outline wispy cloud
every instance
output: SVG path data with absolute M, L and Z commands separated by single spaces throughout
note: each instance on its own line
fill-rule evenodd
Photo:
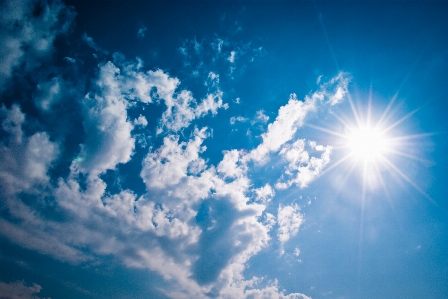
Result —
M 2 298 L 19 299 L 38 299 L 41 297 L 35 296 L 42 290 L 42 287 L 34 282 L 32 286 L 27 286 L 24 281 L 17 281 L 9 283 L 0 282 L 0 293 L 2 296 Z
M 145 26 L 143 26 L 139 28 L 137 32 L 137 37 L 142 39 L 143 37 L 144 39 L 147 29 L 147 27 Z

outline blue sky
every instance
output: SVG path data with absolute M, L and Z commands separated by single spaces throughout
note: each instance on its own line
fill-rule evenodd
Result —
M 448 6 L 442 1 L 260 1 L 175 1 L 15 1 L 1 2 L 0 143 L 0 297 L 5 298 L 410 298 L 448 298 L 448 205 L 446 200 L 447 142 L 446 106 L 448 66 Z

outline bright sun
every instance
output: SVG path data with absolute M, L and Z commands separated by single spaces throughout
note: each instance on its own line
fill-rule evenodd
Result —
M 394 116 L 396 109 L 391 108 L 398 95 L 394 95 L 379 118 L 372 118 L 372 94 L 369 95 L 367 110 L 363 113 L 357 110 L 352 100 L 351 95 L 347 97 L 353 114 L 353 118 L 333 113 L 335 117 L 345 129 L 344 133 L 326 128 L 308 124 L 308 126 L 340 138 L 340 143 L 334 148 L 343 150 L 346 154 L 337 160 L 322 173 L 326 173 L 347 161 L 351 160 L 348 175 L 354 170 L 357 164 L 362 172 L 362 201 L 365 201 L 365 191 L 368 186 L 373 187 L 381 185 L 387 193 L 386 182 L 382 176 L 387 172 L 392 173 L 396 179 L 401 179 L 408 183 L 416 190 L 432 202 L 434 202 L 432 198 L 423 190 L 402 170 L 398 164 L 394 161 L 395 157 L 401 157 L 424 163 L 431 163 L 423 158 L 410 152 L 407 145 L 414 145 L 418 144 L 418 140 L 434 134 L 430 133 L 407 135 L 397 135 L 398 131 L 394 131 L 394 128 L 401 124 L 419 110 L 417 108 L 399 119 Z
M 374 162 L 379 160 L 383 155 L 386 151 L 388 146 L 386 137 L 379 129 L 375 128 L 371 128 L 368 126 L 351 129 L 347 137 L 347 145 L 350 150 L 353 157 L 357 160 L 362 160 L 365 162 Z

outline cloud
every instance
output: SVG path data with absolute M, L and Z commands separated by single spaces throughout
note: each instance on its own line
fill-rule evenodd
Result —
M 210 112 L 212 115 L 216 115 L 219 108 L 225 108 L 228 106 L 223 103 L 222 96 L 222 92 L 218 90 L 218 91 L 212 94 L 208 94 L 198 105 L 197 101 L 193 97 L 190 91 L 183 90 L 175 95 L 171 102 L 166 102 L 167 106 L 168 106 L 161 119 L 161 125 L 157 131 L 158 134 L 162 133 L 164 129 L 168 129 L 170 131 L 176 132 L 189 126 L 192 121 L 197 118 L 200 118 L 206 115 Z
M 300 212 L 300 207 L 296 204 L 285 206 L 280 204 L 278 208 L 277 221 L 279 227 L 277 233 L 278 239 L 282 245 L 288 241 L 290 237 L 295 236 L 298 232 L 300 227 L 304 221 L 303 216 Z
M 140 126 L 145 127 L 148 125 L 147 119 L 143 116 L 140 114 L 141 115 L 137 118 L 133 120 L 135 121 L 132 123 L 136 126 Z
M 19 105 L 13 105 L 10 110 L 2 106 L 0 113 L 4 118 L 2 122 L 2 129 L 8 135 L 0 144 L 0 184 L 3 195 L 11 195 L 31 188 L 37 184 L 47 184 L 49 179 L 47 173 L 50 166 L 57 157 L 59 153 L 58 145 L 50 140 L 47 132 L 37 132 L 30 136 L 25 136 L 22 127 L 25 121 L 25 116 L 21 111 Z
M 240 116 L 236 116 L 238 117 L 231 117 L 230 120 L 230 124 L 233 125 L 237 122 L 246 122 L 248 119 L 244 117 Z
M 299 293 L 286 295 L 276 281 L 260 277 L 245 278 L 245 271 L 249 260 L 272 242 L 284 243 L 297 233 L 304 219 L 297 204 L 279 205 L 276 216 L 266 211 L 270 205 L 274 205 L 276 193 L 273 187 L 282 188 L 296 184 L 303 188 L 320 173 L 330 160 L 331 147 L 297 138 L 296 133 L 310 113 L 328 105 L 337 104 L 345 95 L 347 82 L 343 74 L 320 85 L 319 90 L 301 101 L 293 93 L 261 138 L 261 143 L 251 151 L 224 149 L 222 159 L 211 162 L 205 158 L 207 140 L 213 131 L 194 120 L 216 114 L 229 106 L 224 101 L 220 83 L 231 62 L 233 67 L 242 67 L 263 50 L 248 43 L 232 42 L 216 37 L 212 39 L 192 40 L 182 46 L 181 53 L 193 64 L 194 56 L 203 62 L 208 56 L 209 62 L 195 65 L 203 80 L 199 85 L 207 91 L 197 98 L 175 77 L 160 69 L 143 70 L 143 60 L 127 61 L 123 55 L 116 53 L 98 65 L 84 96 L 77 100 L 76 118 L 82 126 L 75 141 L 55 138 L 42 116 L 60 117 L 57 110 L 72 89 L 62 74 L 52 74 L 37 80 L 28 105 L 1 107 L 2 139 L 0 146 L 0 174 L 2 214 L 0 221 L 0 234 L 20 246 L 75 264 L 99 262 L 107 255 L 127 267 L 148 269 L 163 277 L 169 287 L 163 292 L 174 298 L 309 298 Z M 1 49 L 3 72 L 0 84 L 8 81 L 16 69 L 29 70 L 46 59 L 53 49 L 52 43 L 57 35 L 67 32 L 72 12 L 59 1 L 43 6 L 43 16 L 32 17 L 30 2 L 3 2 L 2 24 L 19 24 L 15 32 L 10 26 L 0 37 L 6 46 Z M 113 183 L 104 174 L 132 161 L 142 167 L 135 170 L 145 185 L 139 193 L 121 186 L 110 188 Z M 156 106 L 160 109 L 156 133 L 147 149 L 135 148 L 136 134 L 148 125 L 150 114 L 135 114 L 128 111 L 142 107 L 150 109 Z M 252 172 L 276 155 L 284 177 L 256 180 Z M 0 285 L 20 289 L 31 297 L 40 291 L 38 284 L 30 287 L 20 283 Z M 85 33 L 82 38 L 92 49 L 107 54 Z M 270 118 L 259 109 L 254 120 L 266 124 Z M 65 68 L 80 60 L 65 56 Z M 21 200 L 20 192 L 33 198 L 31 204 Z M 231 124 L 248 119 L 238 116 L 231 119 Z M 29 106 L 36 110 L 35 116 L 24 109 Z M 277 222 L 277 238 L 270 239 Z M 64 169 L 50 174 L 55 165 Z M 131 160 L 144 156 L 142 161 Z
M 328 103 L 332 105 L 340 101 L 345 94 L 349 80 L 344 73 L 340 73 L 329 81 L 321 84 L 319 90 L 310 95 L 307 95 L 303 101 L 298 100 L 296 94 L 291 94 L 288 103 L 280 108 L 277 116 L 274 122 L 269 124 L 267 132 L 262 134 L 262 143 L 248 154 L 246 159 L 261 163 L 266 163 L 269 153 L 279 151 L 282 146 L 293 138 L 298 128 L 303 126 L 305 118 L 309 113 L 317 110 L 320 105 Z M 339 100 L 335 101 L 335 97 Z
M 107 51 L 105 51 L 94 41 L 93 37 L 90 36 L 89 37 L 85 31 L 81 38 L 89 47 L 98 52 L 101 52 L 107 54 Z
M 57 105 L 69 99 L 75 98 L 76 88 L 70 85 L 69 81 L 65 80 L 60 76 L 56 76 L 47 81 L 39 82 L 36 87 L 33 97 L 34 102 L 37 108 L 44 112 L 48 113 Z
M 143 37 L 144 39 L 147 29 L 147 27 L 145 26 L 143 26 L 139 28 L 137 33 L 137 37 L 142 39 Z
M 267 132 L 262 134 L 262 143 L 248 155 L 249 158 L 258 162 L 263 162 L 267 157 L 270 152 L 278 151 L 283 144 L 292 139 L 298 127 L 302 126 L 306 115 L 311 111 L 315 109 L 315 101 L 309 99 L 304 102 L 298 100 L 295 94 L 292 94 L 288 102 L 285 106 L 280 107 L 278 115 L 275 121 L 269 124 Z
M 0 19 L 0 27 L 2 28 L 0 35 L 0 58 L 0 91 L 4 90 L 4 86 L 11 77 L 14 71 L 20 68 L 24 71 L 29 72 L 48 60 L 53 50 L 53 43 L 57 35 L 65 33 L 68 31 L 75 15 L 74 10 L 65 6 L 61 1 L 53 1 L 49 3 L 46 1 L 11 1 L 2 1 L 0 8 L 2 12 Z M 33 11 L 33 7 L 37 7 L 41 9 Z
M 265 186 L 258 188 L 254 190 L 256 194 L 257 200 L 263 203 L 265 203 L 270 202 L 273 197 L 275 196 L 275 192 L 268 183 Z
M 236 53 L 235 51 L 231 51 L 230 54 L 230 55 L 227 59 L 230 63 L 234 63 L 235 61 L 235 57 Z
M 34 282 L 32 286 L 26 286 L 24 281 L 17 281 L 15 282 L 6 283 L 4 282 L 0 282 L 0 290 L 1 298 L 10 299 L 39 299 L 40 297 L 34 295 L 41 291 L 42 287 Z
M 119 79 L 119 69 L 110 62 L 108 62 L 100 67 L 98 79 L 95 83 L 98 91 L 87 94 L 83 101 L 84 107 L 84 128 L 86 135 L 86 140 L 81 146 L 81 151 L 79 157 L 74 162 L 73 167 L 84 173 L 89 173 L 93 176 L 98 175 L 109 169 L 114 169 L 118 163 L 125 163 L 129 161 L 134 149 L 134 144 L 135 140 L 131 137 L 131 133 L 133 126 L 127 119 L 127 105 L 122 96 Z
M 318 145 L 313 141 L 308 142 L 311 148 L 317 151 L 324 151 L 319 158 L 310 156 L 310 155 L 305 149 L 306 140 L 300 139 L 291 144 L 287 144 L 280 152 L 280 153 L 288 163 L 286 170 L 284 173 L 286 177 L 295 176 L 295 177 L 283 183 L 283 178 L 276 183 L 276 188 L 283 189 L 290 187 L 294 183 L 302 188 L 306 187 L 310 182 L 316 178 L 323 169 L 330 161 L 330 155 L 332 151 L 332 146 L 326 146 Z
M 269 116 L 268 116 L 264 114 L 264 110 L 260 110 L 256 112 L 256 117 L 254 121 L 255 122 L 260 122 L 265 123 L 269 120 Z

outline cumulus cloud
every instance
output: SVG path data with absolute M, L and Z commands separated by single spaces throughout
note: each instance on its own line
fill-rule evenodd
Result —
M 288 164 L 284 173 L 286 177 L 294 177 L 288 180 L 281 179 L 276 185 L 276 188 L 281 189 L 288 188 L 294 183 L 302 188 L 306 187 L 310 182 L 316 178 L 323 169 L 330 161 L 330 155 L 332 150 L 332 146 L 315 145 L 315 142 L 309 142 L 311 149 L 315 149 L 317 151 L 323 151 L 319 158 L 310 155 L 305 149 L 305 145 L 306 143 L 304 139 L 299 139 L 293 143 L 285 146 L 280 152 L 280 153 L 288 163 Z
M 222 96 L 222 92 L 218 90 L 218 91 L 212 94 L 209 94 L 198 104 L 192 95 L 190 91 L 183 90 L 174 97 L 170 103 L 167 103 L 168 108 L 163 114 L 161 120 L 161 127 L 158 128 L 157 133 L 162 133 L 164 128 L 176 132 L 188 126 L 194 119 L 203 117 L 209 113 L 216 115 L 219 108 L 225 108 L 228 106 L 223 103 Z
M 60 166 L 66 174 L 57 173 L 50 179 L 49 174 L 61 153 L 65 148 L 38 119 L 34 119 L 34 126 L 26 127 L 28 117 L 17 104 L 1 108 L 0 179 L 2 212 L 5 216 L 0 219 L 0 234 L 23 247 L 75 264 L 98 261 L 105 256 L 111 256 L 128 267 L 150 269 L 162 277 L 171 285 L 163 292 L 174 298 L 309 298 L 301 293 L 286 294 L 279 287 L 278 282 L 261 277 L 245 278 L 244 272 L 250 259 L 273 241 L 283 244 L 297 234 L 304 219 L 297 204 L 279 205 L 276 216 L 266 211 L 275 201 L 274 183 L 254 181 L 250 171 L 269 161 L 273 153 L 280 159 L 283 177 L 277 180 L 276 188 L 286 188 L 294 184 L 304 187 L 317 177 L 330 160 L 331 147 L 296 138 L 296 133 L 308 114 L 321 106 L 337 104 L 345 96 L 347 80 L 342 74 L 321 85 L 319 90 L 302 101 L 293 94 L 261 137 L 261 143 L 253 150 L 224 149 L 222 159 L 212 163 L 205 158 L 206 140 L 211 137 L 211 129 L 194 127 L 194 121 L 227 108 L 218 72 L 203 69 L 207 92 L 196 99 L 192 91 L 183 87 L 180 80 L 160 69 L 143 70 L 143 61 L 138 58 L 133 63 L 116 53 L 111 60 L 100 64 L 85 96 L 78 100 L 82 130 L 77 144 L 70 149 L 75 156 L 62 152 L 68 158 Z M 67 31 L 73 13 L 60 2 L 37 2 L 43 5 L 42 16 L 33 16 L 28 2 L 2 2 L 4 10 L 0 22 L 7 29 L 0 36 L 4 46 L 1 50 L 2 62 L 1 86 L 19 68 L 29 69 L 51 52 L 55 36 Z M 164 110 L 159 114 L 156 140 L 145 150 L 134 156 L 144 157 L 137 172 L 146 189 L 140 193 L 120 187 L 113 191 L 103 174 L 117 169 L 117 165 L 130 162 L 135 152 L 135 127 L 148 127 L 148 119 L 141 114 L 135 120 L 129 117 L 128 110 L 139 106 L 160 105 Z M 250 61 L 262 48 L 254 49 L 248 44 L 237 46 L 217 37 L 211 44 L 208 40 L 192 40 L 180 48 L 186 57 L 206 55 L 206 49 L 213 48 L 212 64 L 219 60 L 227 66 Z M 37 82 L 30 100 L 42 115 L 49 116 L 69 92 L 63 76 L 53 74 Z M 13 290 L 20 290 L 25 298 L 35 298 L 40 289 L 39 285 L 27 286 L 22 282 L 8 284 L 0 283 L 0 291 L 14 299 Z M 25 203 L 17 196 L 21 192 L 33 196 L 35 201 L 41 200 L 46 212 Z M 108 55 L 85 33 L 82 38 L 92 49 Z M 267 123 L 270 118 L 260 109 L 255 116 L 255 122 Z M 271 240 L 270 232 L 278 225 L 277 240 Z M 231 118 L 231 124 L 248 119 L 239 116 Z M 65 57 L 66 62 L 76 62 L 75 58 Z
M 268 125 L 268 129 L 266 133 L 262 134 L 262 143 L 250 153 L 249 158 L 250 158 L 258 162 L 262 162 L 270 152 L 278 151 L 283 144 L 292 139 L 298 128 L 303 125 L 304 118 L 310 111 L 315 109 L 315 103 L 312 99 L 304 102 L 298 100 L 296 95 L 292 94 L 287 104 L 279 109 L 279 112 L 276 120 Z
M 136 126 L 140 126 L 145 127 L 148 125 L 147 119 L 143 116 L 140 114 L 141 115 L 137 118 L 133 120 L 135 121 L 132 123 Z
M 277 116 L 274 122 L 270 123 L 268 126 L 267 132 L 262 134 L 262 142 L 258 147 L 251 151 L 247 158 L 248 160 L 252 160 L 259 163 L 266 163 L 269 153 L 279 151 L 282 146 L 293 138 L 298 128 L 303 126 L 305 118 L 309 113 L 318 109 L 320 105 L 328 103 L 335 104 L 342 99 L 346 92 L 347 85 L 349 81 L 344 73 L 340 73 L 329 81 L 320 85 L 320 89 L 312 94 L 305 97 L 304 101 L 300 101 L 295 94 L 291 94 L 288 103 L 280 108 Z M 339 100 L 334 101 L 334 96 Z
M 59 153 L 58 145 L 50 140 L 47 132 L 37 132 L 30 136 L 24 136 L 22 129 L 22 125 L 25 121 L 25 116 L 21 111 L 19 105 L 13 105 L 9 110 L 3 105 L 0 112 L 4 118 L 2 122 L 2 130 L 9 135 L 0 144 L 0 185 L 4 195 L 9 195 L 17 193 L 21 191 L 28 190 L 37 184 L 44 184 L 48 183 L 49 178 L 47 174 L 48 170 L 52 163 L 57 157 Z
M 257 198 L 257 200 L 263 203 L 266 203 L 270 201 L 275 196 L 275 192 L 269 184 L 266 184 L 265 186 L 258 188 L 254 190 L 256 194 Z
M 86 134 L 86 140 L 82 145 L 80 154 L 73 166 L 77 168 L 82 172 L 89 173 L 94 176 L 104 172 L 109 169 L 114 169 L 118 163 L 125 163 L 129 161 L 134 149 L 134 144 L 135 140 L 131 137 L 131 133 L 133 126 L 127 119 L 127 105 L 123 98 L 117 77 L 119 76 L 119 69 L 109 62 L 100 67 L 99 75 L 96 84 L 98 91 L 87 94 L 83 102 L 85 106 L 84 111 L 84 127 Z

